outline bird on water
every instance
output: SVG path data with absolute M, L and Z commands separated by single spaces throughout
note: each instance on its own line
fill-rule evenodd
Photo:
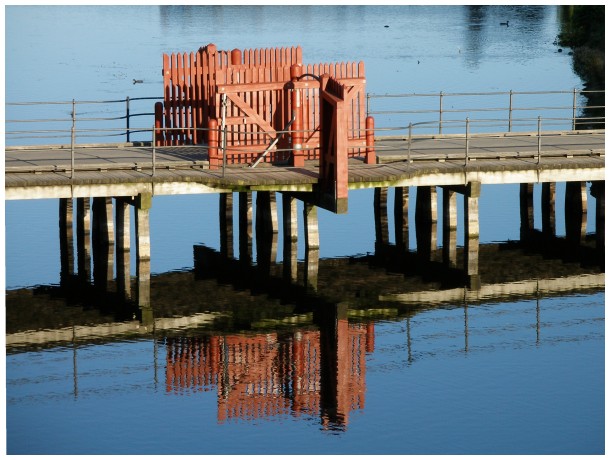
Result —
M 500 25 L 504 25 L 508 27 L 509 26 L 509 22 L 508 20 L 505 22 L 501 22 Z

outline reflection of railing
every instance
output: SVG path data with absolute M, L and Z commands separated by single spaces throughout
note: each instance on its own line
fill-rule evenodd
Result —
M 588 91 L 574 89 L 570 91 L 493 92 L 453 93 L 397 94 L 367 94 L 367 115 L 375 117 L 377 131 L 395 130 L 397 126 L 418 125 L 424 121 L 430 121 L 431 115 L 436 114 L 435 121 L 429 127 L 435 126 L 437 134 L 446 133 L 446 125 L 467 118 L 473 121 L 477 118 L 476 114 L 488 113 L 503 114 L 492 119 L 483 119 L 491 129 L 498 131 L 535 131 L 538 117 L 557 122 L 553 129 L 588 129 L 595 128 L 600 129 L 604 127 L 604 105 L 588 105 L 582 101 L 589 96 L 604 97 L 605 91 Z M 536 116 L 519 117 L 518 113 L 531 113 L 536 112 Z M 569 98 L 569 102 L 561 102 L 563 96 Z

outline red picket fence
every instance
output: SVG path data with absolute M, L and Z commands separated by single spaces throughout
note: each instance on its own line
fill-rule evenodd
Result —
M 211 141 L 207 131 L 197 131 L 196 128 L 214 129 L 226 127 L 226 163 L 253 163 L 266 148 L 270 152 L 263 160 L 269 162 L 283 162 L 300 157 L 297 161 L 319 158 L 320 140 L 320 87 L 318 79 L 310 76 L 330 75 L 346 86 L 348 156 L 362 156 L 367 144 L 366 97 L 364 63 L 303 64 L 301 47 L 220 51 L 211 43 L 194 53 L 163 54 L 164 101 L 156 107 L 156 127 L 172 129 L 157 131 L 157 145 L 199 144 Z M 210 167 L 218 167 L 221 155 L 213 149 L 210 155 Z M 214 133 L 211 140 L 222 142 L 225 130 L 216 137 Z M 289 130 L 298 132 L 280 136 L 279 132 Z M 291 78 L 291 68 L 296 64 L 299 68 Z M 299 120 L 288 128 L 294 115 Z M 293 144 L 301 144 L 296 150 Z M 300 142 L 294 142 L 295 135 Z

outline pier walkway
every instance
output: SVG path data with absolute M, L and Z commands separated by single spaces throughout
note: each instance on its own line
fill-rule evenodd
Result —
M 67 198 L 95 196 L 134 196 L 140 193 L 150 193 L 154 195 L 204 193 L 224 193 L 238 191 L 312 192 L 319 179 L 318 162 L 306 162 L 304 167 L 296 167 L 261 164 L 254 169 L 240 164 L 210 171 L 206 146 L 181 146 L 153 147 L 144 143 L 78 145 L 74 150 L 73 159 L 70 146 L 7 147 L 5 155 L 5 199 Z M 351 158 L 348 167 L 348 189 L 392 186 L 461 185 L 474 181 L 484 184 L 604 180 L 605 162 L 605 132 L 601 130 L 546 132 L 539 138 L 536 133 L 508 133 L 475 135 L 466 140 L 464 136 L 453 135 L 423 136 L 406 139 L 402 137 L 379 137 L 375 139 L 376 164 L 367 164 Z

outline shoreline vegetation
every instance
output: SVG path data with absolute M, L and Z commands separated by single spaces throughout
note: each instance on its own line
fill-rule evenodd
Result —
M 572 48 L 573 56 L 573 68 L 576 74 L 582 78 L 585 90 L 605 90 L 605 5 L 562 5 L 560 9 L 562 29 L 558 37 L 558 45 Z M 588 106 L 601 107 L 584 110 L 592 116 L 603 116 L 605 101 L 604 93 L 587 94 Z M 599 128 L 601 126 L 591 126 Z

